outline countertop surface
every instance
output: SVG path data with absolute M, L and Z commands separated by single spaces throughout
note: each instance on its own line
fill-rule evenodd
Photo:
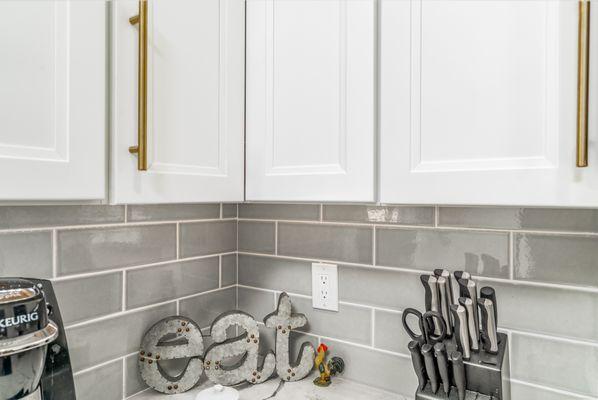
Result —
M 326 388 L 317 387 L 312 382 L 314 375 L 298 382 L 286 383 L 272 400 L 278 399 L 283 400 L 407 400 L 405 397 L 341 378 L 333 378 L 333 384 Z M 240 395 L 240 400 L 264 400 L 274 393 L 279 384 L 280 379 L 272 379 L 262 384 L 242 386 L 238 388 Z M 205 382 L 191 391 L 176 395 L 166 395 L 158 393 L 152 390 L 148 390 L 132 397 L 131 400 L 194 400 L 200 391 L 211 386 L 211 382 Z

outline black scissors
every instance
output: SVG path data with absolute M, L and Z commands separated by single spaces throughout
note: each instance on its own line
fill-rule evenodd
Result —
M 408 308 L 403 311 L 402 318 L 402 324 L 408 335 L 414 340 L 420 343 L 420 345 L 429 344 L 433 346 L 435 344 L 443 341 L 446 336 L 446 325 L 441 313 L 434 311 L 428 311 L 423 314 L 417 310 L 412 308 Z M 418 323 L 421 334 L 417 334 L 411 329 L 407 323 L 407 318 L 410 314 L 415 316 L 418 320 Z M 439 327 L 440 332 L 438 335 L 434 335 L 435 326 Z

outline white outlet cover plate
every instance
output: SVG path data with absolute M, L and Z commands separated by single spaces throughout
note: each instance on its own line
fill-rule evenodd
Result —
M 333 311 L 338 311 L 338 270 L 337 265 L 333 264 L 316 263 L 312 263 L 312 304 L 313 308 Z

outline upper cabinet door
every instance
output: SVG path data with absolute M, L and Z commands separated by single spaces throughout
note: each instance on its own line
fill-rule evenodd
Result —
M 320 201 L 374 201 L 375 84 L 375 0 L 252 0 L 247 2 L 247 184 L 247 200 Z
M 128 19 L 138 13 L 138 1 L 113 1 L 113 83 L 112 110 L 113 126 L 111 172 L 111 201 L 115 203 L 147 203 L 237 201 L 243 200 L 244 150 L 243 146 L 244 124 L 244 73 L 245 5 L 243 0 L 148 0 L 147 91 L 147 147 L 148 171 L 138 171 L 137 156 L 129 153 L 129 147 L 138 145 L 138 25 L 131 25 Z
M 569 1 L 537 0 L 495 1 L 415 0 L 409 1 L 381 0 L 381 202 L 396 203 L 486 204 L 561 206 L 598 206 L 598 130 L 594 122 L 598 112 L 597 53 L 591 56 L 589 168 L 576 168 L 577 59 L 578 55 L 578 3 Z M 591 41 L 598 42 L 598 30 L 594 29 Z
M 78 200 L 105 199 L 106 85 L 106 1 L 0 1 L 0 200 Z

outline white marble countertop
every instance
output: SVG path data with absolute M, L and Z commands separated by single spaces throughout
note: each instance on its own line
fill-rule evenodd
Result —
M 394 400 L 407 400 L 405 397 L 338 377 L 334 378 L 332 385 L 326 388 L 321 388 L 313 385 L 313 375 L 298 382 L 286 383 L 272 400 Z M 238 387 L 240 394 L 240 400 L 264 400 L 273 394 L 279 383 L 280 379 L 272 379 L 262 384 Z M 211 383 L 207 382 L 184 394 L 172 395 L 166 395 L 158 393 L 152 390 L 147 390 L 129 399 L 136 400 L 193 400 L 201 390 L 211 386 Z

